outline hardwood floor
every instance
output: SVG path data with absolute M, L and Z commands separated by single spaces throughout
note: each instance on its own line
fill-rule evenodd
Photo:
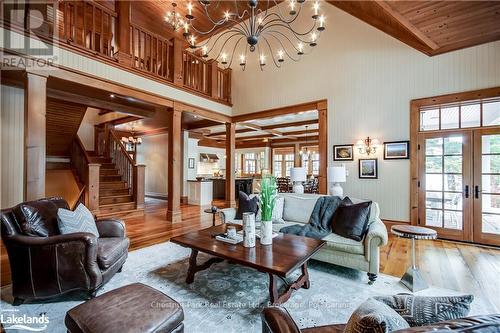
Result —
M 426 281 L 431 285 L 477 295 L 488 302 L 492 312 L 500 312 L 500 249 L 476 246 L 446 241 L 438 240 L 434 241 L 417 241 L 417 256 L 418 264 Z M 130 251 L 165 241 L 173 237 L 187 232 L 204 228 L 212 225 L 212 215 L 204 213 L 200 206 L 182 205 L 182 223 L 172 224 L 165 220 L 166 212 L 166 202 L 158 199 L 147 199 L 145 216 L 140 218 L 131 218 L 126 220 L 127 232 L 131 240 Z M 399 277 L 403 275 L 411 260 L 411 250 L 409 240 L 395 237 L 390 235 L 388 245 L 381 249 L 381 273 Z M 1 279 L 2 285 L 10 283 L 10 274 L 7 255 L 2 244 L 0 257 L 1 269 Z M 224 202 L 219 202 L 217 206 L 222 207 Z

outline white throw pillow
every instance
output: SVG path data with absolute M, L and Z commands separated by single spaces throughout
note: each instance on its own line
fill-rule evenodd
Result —
M 81 232 L 93 233 L 97 237 L 99 237 L 99 233 L 92 213 L 88 210 L 86 206 L 80 203 L 77 208 L 73 211 L 61 208 L 59 208 L 57 212 L 59 229 L 61 234 L 67 234 Z
M 279 224 L 280 223 L 284 223 L 283 217 L 284 201 L 284 197 L 280 196 L 276 196 L 275 205 L 273 209 L 272 216 L 272 222 L 275 223 Z M 259 209 L 256 216 L 256 221 L 259 222 L 262 220 L 262 213 L 261 208 L 259 203 Z

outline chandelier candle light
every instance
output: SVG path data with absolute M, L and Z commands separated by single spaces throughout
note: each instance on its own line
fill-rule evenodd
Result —
M 357 147 L 360 154 L 364 154 L 368 155 L 375 154 L 379 145 L 379 140 L 377 139 L 373 139 L 369 137 L 365 138 L 367 139 L 357 141 L 356 146 Z
M 205 31 L 196 27 L 196 18 L 193 14 L 194 2 L 187 2 L 185 20 L 180 19 L 175 11 L 175 2 L 173 12 L 168 13 L 166 19 L 175 31 L 182 26 L 184 30 L 183 34 L 192 50 L 200 50 L 202 57 L 208 57 L 211 53 L 226 68 L 231 68 L 235 56 L 241 68 L 245 70 L 248 58 L 248 52 L 255 54 L 254 58 L 262 71 L 266 63 L 272 63 L 279 68 L 288 59 L 295 61 L 299 61 L 301 57 L 317 45 L 321 32 L 325 30 L 325 18 L 320 12 L 320 1 L 311 2 L 313 6 L 307 6 L 305 0 L 289 0 L 284 4 L 277 0 L 259 1 L 255 0 L 243 1 L 235 0 L 231 11 L 226 10 L 221 17 L 217 18 L 213 15 L 220 15 L 221 2 L 206 0 L 201 0 L 197 2 L 202 8 L 203 14 L 213 26 Z M 300 16 L 307 17 L 309 13 L 312 24 L 302 31 L 295 27 Z M 196 39 L 210 34 L 210 37 L 197 45 Z M 219 28 L 222 32 L 214 34 Z

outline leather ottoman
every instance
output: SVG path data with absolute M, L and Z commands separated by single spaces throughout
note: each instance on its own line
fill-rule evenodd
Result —
M 135 283 L 105 293 L 73 308 L 68 311 L 65 318 L 65 324 L 69 333 L 100 333 L 119 332 L 123 333 L 170 332 L 180 333 L 184 331 L 183 319 L 184 315 L 181 305 L 160 291 L 140 283 Z

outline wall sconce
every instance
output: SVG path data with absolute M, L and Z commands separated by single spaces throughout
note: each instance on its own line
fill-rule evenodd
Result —
M 356 146 L 357 147 L 360 154 L 364 154 L 368 155 L 375 154 L 378 146 L 379 146 L 379 140 L 377 139 L 373 139 L 369 137 L 365 138 L 367 139 L 357 141 Z

